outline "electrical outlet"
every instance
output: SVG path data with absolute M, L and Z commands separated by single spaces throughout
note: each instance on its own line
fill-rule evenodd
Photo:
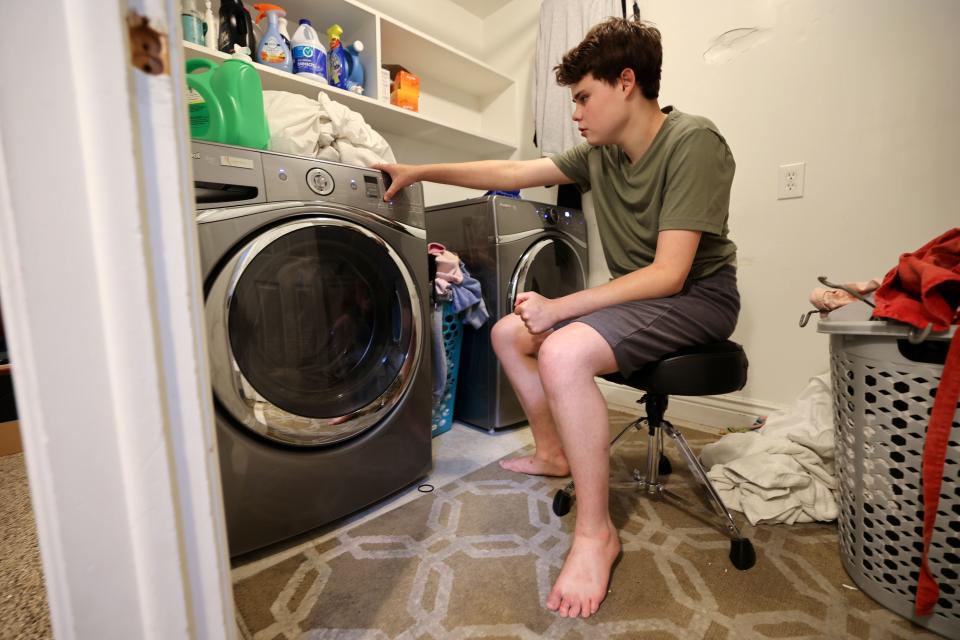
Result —
M 782 199 L 799 198 L 803 196 L 804 188 L 805 166 L 805 162 L 800 162 L 788 164 L 780 165 L 778 172 L 778 188 L 777 195 L 778 199 Z

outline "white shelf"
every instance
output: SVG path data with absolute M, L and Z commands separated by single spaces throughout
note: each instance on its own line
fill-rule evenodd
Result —
M 381 55 L 383 64 L 399 64 L 416 74 L 436 80 L 481 100 L 503 92 L 513 85 L 514 81 L 480 61 L 454 49 L 429 36 L 381 15 Z
M 428 144 L 463 151 L 468 157 L 505 157 L 517 150 L 517 143 L 479 131 L 485 106 L 500 97 L 514 85 L 513 80 L 475 59 L 352 0 L 340 0 L 336 14 L 338 20 L 351 26 L 350 33 L 362 35 L 369 51 L 364 63 L 367 68 L 366 95 L 358 95 L 256 63 L 263 89 L 273 91 L 286 91 L 316 98 L 318 91 L 323 91 L 331 98 L 363 116 L 369 125 L 381 133 L 393 134 Z M 376 99 L 377 84 L 375 70 L 381 61 L 386 64 L 400 64 L 428 79 L 421 83 L 421 107 L 433 108 L 443 117 L 403 109 Z M 184 41 L 185 58 L 204 58 L 219 63 L 231 56 Z M 337 7 L 324 5 L 310 5 L 320 25 L 333 18 L 317 15 L 321 6 L 326 14 Z M 443 85 L 441 97 L 436 100 L 430 91 L 433 82 Z M 310 15 L 305 10 L 292 15 Z M 468 106 L 456 106 L 461 101 Z

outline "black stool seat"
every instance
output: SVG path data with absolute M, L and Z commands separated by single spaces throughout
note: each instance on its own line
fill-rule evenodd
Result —
M 648 364 L 628 377 L 615 373 L 602 376 L 606 380 L 655 394 L 692 396 L 715 395 L 737 391 L 746 384 L 748 361 L 745 353 L 739 344 L 726 341 L 688 347 L 667 355 L 657 361 Z

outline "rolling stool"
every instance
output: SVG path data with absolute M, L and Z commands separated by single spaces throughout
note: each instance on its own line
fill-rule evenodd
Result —
M 663 432 L 674 440 L 694 476 L 706 490 L 709 501 L 724 530 L 731 538 L 730 560 L 737 569 L 746 570 L 755 564 L 756 556 L 751 542 L 743 537 L 732 516 L 724 505 L 697 458 L 679 431 L 663 418 L 669 395 L 701 396 L 728 393 L 741 389 L 746 384 L 748 361 L 742 347 L 730 341 L 715 343 L 685 348 L 647 365 L 628 378 L 613 373 L 602 377 L 607 380 L 646 392 L 638 402 L 645 406 L 646 414 L 628 425 L 611 442 L 611 449 L 632 428 L 639 430 L 644 423 L 648 428 L 648 442 L 645 479 L 638 468 L 633 470 L 633 486 L 655 498 L 669 498 L 674 502 L 690 505 L 687 500 L 667 490 L 660 481 L 660 476 L 669 474 L 672 469 L 669 461 L 663 453 Z M 574 497 L 574 485 L 572 481 L 555 494 L 552 511 L 558 516 L 568 514 Z

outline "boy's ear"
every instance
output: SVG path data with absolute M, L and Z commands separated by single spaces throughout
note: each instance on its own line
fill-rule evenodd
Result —
M 629 68 L 624 68 L 621 72 L 619 79 L 625 93 L 629 93 L 636 85 L 636 78 L 633 69 Z

